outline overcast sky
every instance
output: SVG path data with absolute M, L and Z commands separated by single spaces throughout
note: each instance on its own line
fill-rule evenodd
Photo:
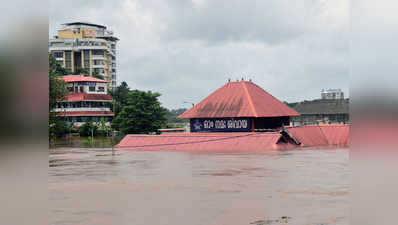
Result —
M 319 98 L 321 88 L 342 88 L 348 96 L 349 78 L 349 0 L 176 0 L 159 1 L 151 0 L 98 0 L 94 1 L 74 0 L 50 0 L 49 25 L 50 36 L 54 35 L 62 23 L 80 21 L 102 24 L 111 29 L 120 40 L 118 44 L 117 67 L 118 83 L 125 80 L 133 89 L 150 90 L 162 93 L 161 100 L 164 106 L 170 108 L 190 107 L 184 101 L 196 103 L 211 92 L 225 83 L 230 78 L 234 80 L 243 78 L 250 79 L 281 100 L 291 102 Z

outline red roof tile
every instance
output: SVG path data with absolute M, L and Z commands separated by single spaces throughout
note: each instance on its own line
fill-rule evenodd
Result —
M 335 145 L 344 146 L 349 146 L 349 134 L 350 126 L 348 125 L 332 124 L 334 125 L 310 125 L 294 127 L 289 127 L 286 129 L 294 138 L 300 142 L 302 147 L 321 146 Z
M 132 150 L 157 151 L 163 150 L 180 151 L 246 151 L 271 150 L 293 148 L 293 145 L 285 144 L 277 144 L 281 138 L 281 134 L 276 132 L 270 133 L 194 133 L 182 133 L 155 135 L 128 135 L 115 147 Z
M 322 126 L 320 127 L 327 140 L 329 145 L 338 145 L 349 146 L 350 126 L 348 125 L 332 125 L 330 126 Z
M 98 94 L 80 93 L 69 93 L 66 98 L 67 101 L 76 101 L 91 100 L 102 101 L 100 100 L 107 101 L 111 101 L 113 100 L 112 96 L 111 96 L 107 94 Z
M 239 81 L 237 82 L 229 82 L 218 89 L 197 104 L 180 115 L 179 118 L 211 118 L 234 117 L 268 117 L 291 116 L 298 116 L 299 114 L 293 109 L 289 107 L 267 92 L 252 82 L 244 81 Z
M 82 81 L 89 82 L 94 82 L 107 83 L 107 81 L 93 77 L 89 76 L 81 75 L 67 75 L 60 77 L 66 82 L 84 82 Z
M 287 128 L 287 131 L 297 140 L 302 144 L 300 145 L 304 147 L 317 146 L 324 146 L 328 145 L 328 144 L 327 140 L 319 126 L 298 126 L 300 127 L 295 127 Z

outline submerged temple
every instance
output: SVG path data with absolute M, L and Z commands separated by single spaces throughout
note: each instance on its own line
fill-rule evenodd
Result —
M 297 147 L 332 146 L 346 147 L 349 143 L 349 125 L 310 125 L 295 127 L 290 126 L 290 117 L 301 115 L 280 101 L 257 85 L 250 81 L 237 81 L 235 82 L 228 82 L 179 116 L 179 118 L 190 118 L 190 132 L 178 133 L 166 133 L 158 135 L 152 135 L 132 134 L 126 135 L 116 147 L 120 149 L 143 151 L 162 151 L 166 150 L 179 151 L 248 151 L 292 149 Z
M 212 93 L 197 104 L 180 115 L 179 118 L 190 118 L 190 128 L 191 132 L 252 132 L 278 128 L 290 125 L 290 116 L 299 116 L 300 114 L 293 109 L 286 105 L 257 85 L 250 81 L 238 81 L 227 83 Z

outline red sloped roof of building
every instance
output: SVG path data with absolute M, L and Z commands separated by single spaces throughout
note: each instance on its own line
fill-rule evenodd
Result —
M 281 138 L 281 134 L 277 132 L 273 132 L 271 133 L 183 133 L 177 134 L 179 133 L 156 135 L 135 135 L 133 134 L 125 136 L 116 147 L 119 148 L 131 150 L 154 151 L 162 151 L 166 150 L 173 151 L 230 151 L 234 152 L 247 151 L 270 150 L 284 149 L 293 148 L 293 145 L 285 144 L 277 144 Z
M 303 126 L 293 127 L 287 128 L 287 130 L 294 138 L 300 142 L 301 146 L 305 147 L 318 146 L 327 146 L 328 142 L 321 129 L 319 126 L 314 126 L 310 125 L 308 126 Z
M 94 82 L 107 83 L 107 81 L 97 78 L 89 76 L 83 75 L 84 74 L 80 75 L 66 75 L 61 77 L 64 81 L 69 83 L 70 82 Z
M 111 101 L 113 100 L 112 96 L 111 96 L 107 94 L 98 94 L 80 93 L 69 93 L 66 97 L 66 101 L 82 101 L 86 100 L 99 101 Z
M 309 125 L 294 127 L 288 127 L 287 130 L 292 136 L 300 142 L 302 147 L 323 146 L 329 146 L 333 145 L 342 146 L 349 146 L 349 140 L 350 126 L 345 124 L 333 124 L 329 125 Z
M 260 87 L 252 82 L 246 81 L 238 81 L 236 82 L 229 82 L 224 85 L 212 93 L 197 104 L 180 115 L 179 118 L 211 118 L 234 117 L 268 117 L 291 116 L 298 116 L 300 114 L 280 101 Z
M 349 146 L 350 134 L 350 126 L 348 125 L 339 125 L 335 124 L 337 125 L 321 126 L 321 128 L 323 133 L 328 141 L 329 146 L 330 145 L 338 145 Z

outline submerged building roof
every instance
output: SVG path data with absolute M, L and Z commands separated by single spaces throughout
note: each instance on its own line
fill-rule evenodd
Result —
M 257 85 L 250 81 L 237 81 L 235 82 L 229 82 L 224 85 L 212 93 L 197 104 L 180 115 L 179 118 L 212 118 L 235 117 L 270 117 L 293 116 L 297 116 L 301 115 L 293 109 L 286 105 Z
M 143 151 L 231 151 L 236 152 L 270 150 L 276 150 L 291 149 L 301 147 L 309 147 L 332 146 L 342 148 L 349 147 L 350 143 L 350 125 L 342 124 L 334 124 L 332 125 L 308 125 L 296 127 L 287 127 L 282 130 L 274 132 L 248 133 L 234 133 L 230 132 L 214 133 L 167 133 L 160 135 L 150 135 L 130 134 L 125 136 L 116 147 L 120 149 Z
M 149 151 L 162 151 L 166 150 L 179 151 L 225 151 L 229 152 L 250 151 L 272 150 L 287 149 L 295 148 L 293 144 L 283 142 L 281 133 L 275 132 L 269 132 L 267 133 L 189 133 L 179 133 L 156 135 L 133 135 L 135 134 L 126 135 L 116 147 L 121 149 Z
M 323 146 L 349 146 L 350 134 L 350 125 L 344 124 L 332 124 L 328 125 L 327 124 L 323 125 L 309 125 L 294 127 L 290 127 L 286 128 L 286 131 L 297 140 L 299 141 L 302 147 Z

